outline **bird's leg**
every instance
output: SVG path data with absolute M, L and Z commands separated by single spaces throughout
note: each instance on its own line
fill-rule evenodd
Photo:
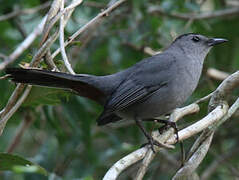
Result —
M 164 147 L 168 148 L 167 146 L 162 143 L 159 142 L 153 139 L 153 137 L 147 132 L 142 124 L 142 121 L 136 117 L 135 120 L 136 124 L 141 130 L 145 136 L 148 140 L 148 142 L 153 152 L 155 153 L 154 146 L 155 145 L 160 147 Z
M 155 122 L 156 120 L 156 122 L 165 124 L 165 126 L 164 126 L 160 128 L 159 127 L 159 132 L 163 132 L 161 131 L 163 130 L 168 126 L 173 128 L 176 135 L 176 139 L 178 143 L 179 141 L 178 130 L 177 126 L 175 122 L 166 120 L 158 119 L 154 119 Z
M 147 119 L 144 121 L 154 121 L 156 122 L 166 124 L 157 130 L 159 130 L 159 134 L 160 133 L 168 127 L 166 126 L 172 127 L 174 129 L 176 136 L 177 143 L 178 141 L 180 146 L 181 152 L 181 158 L 182 166 L 184 165 L 185 159 L 185 154 L 184 147 L 182 141 L 179 141 L 178 130 L 177 126 L 175 122 L 161 119 Z
M 159 132 L 163 132 L 161 131 L 163 130 L 168 126 L 172 127 L 174 129 L 176 136 L 177 143 L 179 142 L 180 147 L 181 151 L 181 159 L 182 165 L 180 166 L 183 166 L 185 161 L 185 152 L 184 148 L 183 143 L 182 141 L 179 141 L 178 130 L 176 123 L 172 121 L 165 120 L 159 119 L 155 119 L 155 121 L 160 123 L 164 123 L 165 125 L 159 129 Z

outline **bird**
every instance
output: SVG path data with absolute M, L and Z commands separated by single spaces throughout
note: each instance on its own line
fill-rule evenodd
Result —
M 97 119 L 97 124 L 100 126 L 110 123 L 114 123 L 122 119 L 129 119 L 134 120 L 145 136 L 148 140 L 148 143 L 153 150 L 153 145 L 162 146 L 162 144 L 155 140 L 144 128 L 142 122 L 147 121 L 171 112 L 176 108 L 181 107 L 194 91 L 198 84 L 203 67 L 204 60 L 212 47 L 228 41 L 222 38 L 210 38 L 197 33 L 187 33 L 179 36 L 162 52 L 153 56 L 144 59 L 132 66 L 124 70 L 109 75 L 99 76 L 87 74 L 79 74 L 73 75 L 68 73 L 51 71 L 39 69 L 21 68 L 6 68 L 6 73 L 13 82 L 29 84 L 33 85 L 60 88 L 69 90 L 76 94 L 90 99 L 102 105 L 104 109 Z

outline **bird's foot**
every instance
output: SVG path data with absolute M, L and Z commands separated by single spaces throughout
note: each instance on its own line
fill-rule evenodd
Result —
M 174 148 L 174 146 L 162 143 L 152 138 L 154 137 L 151 136 L 147 137 L 148 141 L 148 142 L 140 146 L 143 147 L 147 145 L 149 145 L 149 146 L 154 153 L 156 153 L 154 146 L 156 146 L 166 148 L 170 148 L 170 149 Z
M 164 123 L 165 125 L 159 128 L 158 130 L 161 135 L 163 131 L 167 129 L 167 127 L 169 127 L 173 128 L 176 136 L 176 142 L 178 143 L 179 142 L 178 129 L 176 123 L 171 121 L 165 120 L 157 120 L 159 119 L 155 120 L 160 123 Z

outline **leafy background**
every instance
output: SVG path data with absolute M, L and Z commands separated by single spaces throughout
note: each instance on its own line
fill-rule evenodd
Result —
M 71 94 L 62 90 L 34 87 L 29 97 L 8 123 L 0 140 L 0 151 L 17 154 L 43 167 L 49 172 L 48 176 L 35 173 L 26 173 L 29 171 L 1 171 L 0 179 L 50 179 L 56 174 L 58 179 L 101 179 L 111 165 L 128 153 L 140 147 L 145 141 L 143 135 L 133 123 L 122 123 L 113 126 L 97 127 L 95 120 L 103 108 L 91 101 Z M 210 52 L 205 63 L 203 74 L 197 89 L 186 104 L 198 99 L 213 91 L 221 82 L 212 79 L 206 75 L 206 70 L 211 67 L 231 73 L 239 68 L 239 21 L 238 14 L 230 17 L 221 17 L 199 20 L 185 20 L 165 15 L 173 13 L 203 13 L 207 11 L 223 10 L 236 6 L 235 1 L 239 5 L 237 1 L 222 0 L 192 1 L 188 0 L 182 1 L 169 0 L 155 1 L 136 0 L 138 1 L 127 1 L 108 16 L 102 22 L 85 33 L 73 44 L 67 47 L 67 53 L 76 72 L 100 75 L 111 74 L 131 66 L 149 55 L 144 53 L 143 48 L 149 47 L 156 51 L 160 51 L 169 45 L 176 35 L 188 32 L 197 32 L 208 36 L 225 38 L 229 40 L 227 44 L 216 47 Z M 238 116 L 235 116 L 216 132 L 210 151 L 198 170 L 199 174 L 203 173 L 213 162 L 217 162 L 222 157 L 227 157 L 220 162 L 210 179 L 233 179 L 238 178 L 239 159 L 237 155 L 239 151 L 238 136 L 239 132 L 238 123 Z M 25 39 L 24 34 L 20 32 L 20 27 L 28 35 L 47 12 L 46 9 L 33 14 L 23 15 L 4 21 L 0 21 L 0 53 L 8 55 Z M 170 179 L 179 166 L 180 158 L 180 150 L 178 146 L 173 150 L 169 150 L 166 155 L 158 154 L 147 173 L 145 179 Z M 99 1 L 86 1 L 74 11 L 72 18 L 69 22 L 65 31 L 66 37 L 74 32 L 99 13 L 110 2 L 105 0 Z M 43 4 L 46 0 L 37 0 L 33 1 L 23 0 L 13 1 L 15 0 L 1 1 L 0 11 L 1 15 L 20 9 L 31 8 Z M 16 85 L 5 80 L 0 80 L 0 108 L 3 109 Z M 178 123 L 179 128 L 186 126 L 207 114 L 207 103 L 203 103 L 199 114 L 186 117 Z M 39 37 L 33 44 L 12 66 L 17 66 L 21 62 L 29 62 L 37 49 L 40 39 Z M 120 179 L 132 179 L 138 165 L 132 167 L 121 175 Z M 29 125 L 24 131 L 18 145 L 11 149 L 11 145 L 14 141 L 20 128 Z M 151 7 L 160 7 L 166 14 L 153 14 L 148 12 Z M 183 142 L 187 151 L 196 138 L 195 137 Z M 55 57 L 55 62 L 63 69 L 61 55 Z M 233 102 L 238 91 L 230 97 Z M 55 49 L 59 46 L 58 42 L 51 47 Z M 173 157 L 173 162 L 165 157 Z M 146 126 L 151 130 L 151 123 Z M 5 74 L 1 71 L 0 76 Z

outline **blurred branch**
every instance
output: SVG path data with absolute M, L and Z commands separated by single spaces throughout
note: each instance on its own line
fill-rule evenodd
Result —
M 63 15 L 62 14 L 60 21 L 60 48 L 62 57 L 65 65 L 67 69 L 71 74 L 75 74 L 75 73 L 72 68 L 67 57 L 64 44 L 64 28 L 66 24 L 67 17 L 66 17 Z M 60 10 L 63 11 L 64 9 L 64 2 L 66 1 L 62 0 L 61 3 L 61 5 Z M 78 5 L 82 3 L 82 0 L 78 0 Z M 70 17 L 70 16 L 71 15 L 67 16 Z M 72 13 L 72 10 L 71 11 Z
M 54 0 L 52 3 L 50 8 L 47 14 L 47 18 L 45 23 L 44 26 L 42 34 L 42 36 L 40 44 L 41 45 L 45 42 L 48 36 L 51 29 L 61 16 L 62 14 L 59 13 L 58 12 L 60 8 L 60 3 L 61 5 L 62 0 Z M 56 14 L 58 13 L 58 15 Z
M 42 21 L 34 31 L 34 33 L 30 34 L 20 45 L 9 57 L 9 58 L 0 64 L 0 70 L 5 68 L 8 64 L 14 61 L 33 41 L 37 35 L 43 31 L 43 36 L 41 43 L 41 47 L 35 55 L 30 63 L 30 67 L 36 67 L 40 62 L 43 57 L 50 53 L 49 50 L 51 46 L 55 41 L 59 35 L 59 31 L 57 31 L 50 37 L 46 40 L 48 36 L 51 29 L 57 20 L 61 17 L 65 18 L 61 23 L 61 33 L 64 28 L 75 7 L 79 5 L 83 0 L 73 0 L 71 4 L 65 8 L 61 7 L 61 11 L 59 11 L 60 6 L 57 5 L 60 1 L 54 0 L 52 6 L 49 11 L 47 19 L 46 24 L 45 23 L 45 17 Z M 24 88 L 24 84 L 18 84 L 16 88 L 13 93 L 9 99 L 7 104 L 3 110 L 1 110 L 0 133 L 1 134 L 8 120 L 19 107 L 27 96 L 32 86 L 28 86 L 21 98 L 18 100 L 19 97 Z M 107 16 L 109 12 L 110 12 L 126 0 L 120 0 L 113 4 L 107 9 L 94 18 L 81 29 L 71 36 L 69 43 L 78 35 L 85 30 L 91 25 L 99 20 L 102 16 Z M 51 62 L 49 62 L 54 64 L 51 58 L 47 57 Z M 53 23 L 49 23 L 53 20 L 51 19 L 55 19 Z M 44 23 L 45 24 L 44 31 L 43 28 Z M 64 42 L 64 36 L 62 36 Z M 64 43 L 63 46 L 64 48 Z
M 4 69 L 5 69 L 5 67 L 11 63 L 12 63 L 27 49 L 33 42 L 36 38 L 38 36 L 41 34 L 45 23 L 46 17 L 44 17 L 37 27 L 33 30 L 31 34 L 29 34 L 27 38 L 15 49 L 13 53 L 8 56 L 1 64 L 0 62 L 0 71 Z
M 66 15 L 67 19 L 66 17 L 67 20 L 70 16 L 75 7 L 76 7 L 83 1 L 81 0 L 72 0 L 71 4 L 69 5 L 61 11 L 59 11 L 62 0 L 54 0 L 48 13 L 47 19 L 45 24 L 44 27 L 42 39 L 40 43 L 40 45 L 44 43 L 46 40 L 48 36 L 50 31 L 55 24 L 61 17 L 62 15 Z M 67 21 L 68 20 L 64 21 L 67 22 Z
M 98 8 L 104 8 L 106 4 L 100 2 L 94 1 L 87 1 L 85 2 L 84 3 L 85 7 L 86 6 Z
M 141 51 L 146 54 L 152 56 L 157 54 L 161 52 L 159 51 L 154 51 L 152 48 L 148 47 L 139 47 L 131 43 L 127 42 L 123 43 L 123 45 L 125 45 L 137 51 Z
M 232 8 L 228 9 L 218 10 L 212 12 L 196 13 L 198 14 L 192 13 L 178 13 L 170 12 L 170 13 L 165 11 L 159 6 L 150 6 L 148 9 L 148 13 L 153 14 L 155 14 L 167 16 L 173 18 L 185 20 L 191 20 L 189 19 L 198 20 L 207 19 L 220 18 L 224 18 L 228 17 L 235 16 L 239 15 L 239 7 Z
M 47 65 L 50 69 L 51 70 L 60 72 L 59 71 L 59 70 L 55 64 L 51 56 L 51 53 L 49 49 L 44 57 L 44 60 Z
M 235 155 L 239 153 L 239 147 L 235 147 L 237 148 L 234 148 L 230 151 L 228 151 L 224 153 L 219 155 L 218 158 L 213 161 L 204 171 L 201 176 L 201 180 L 208 180 L 213 174 L 217 169 L 219 165 L 220 166 L 223 165 L 225 161 L 226 161 L 231 158 Z
M 227 78 L 230 74 L 216 69 L 214 68 L 210 68 L 206 71 L 208 72 L 206 73 L 208 77 L 209 75 L 209 77 L 217 80 L 221 80 L 221 81 Z
M 17 147 L 20 142 L 22 137 L 24 134 L 24 133 L 30 126 L 34 120 L 33 116 L 27 111 L 25 115 L 25 117 L 18 129 L 16 134 L 9 146 L 7 150 L 8 153 L 12 153 L 16 147 Z
M 105 16 L 108 16 L 110 12 L 114 10 L 116 8 L 121 4 L 127 0 L 119 0 L 117 1 L 113 4 L 110 6 L 105 10 L 100 13 L 86 24 L 77 31 L 71 36 L 69 37 L 67 41 L 66 40 L 64 46 L 66 47 L 68 45 L 77 37 L 83 32 L 96 23 L 102 18 Z M 59 48 L 52 54 L 52 58 L 54 59 L 56 55 L 60 52 L 60 48 Z
M 5 107 L 4 111 L 0 111 L 4 113 L 4 115 L 5 116 L 1 117 L 0 124 L 0 135 L 1 135 L 6 125 L 6 124 L 10 117 L 14 114 L 24 101 L 28 95 L 30 91 L 32 86 L 29 85 L 24 92 L 17 102 L 13 107 L 9 107 L 9 111 L 7 112 L 8 109 L 6 108 Z M 8 100 L 12 102 L 12 99 Z M 22 85 L 20 84 L 18 87 L 19 87 Z
M 18 99 L 22 92 L 24 88 L 24 84 L 18 84 L 8 101 L 7 105 L 5 107 L 1 112 L 0 117 L 1 115 L 0 126 L 0 135 L 1 135 L 4 129 L 6 124 L 9 119 L 16 111 L 21 105 L 24 101 L 28 95 L 31 89 L 31 86 L 28 86 L 19 100 Z M 41 59 L 45 54 L 50 47 L 55 41 L 58 35 L 57 31 L 56 33 L 51 36 L 43 45 L 37 52 L 33 58 L 31 63 L 30 65 L 31 67 L 35 67 L 39 64 Z
M 0 58 L 5 59 L 7 59 L 7 56 L 4 54 L 0 53 Z
M 17 16 L 28 14 L 33 14 L 41 10 L 45 9 L 49 7 L 51 3 L 49 0 L 48 2 L 46 2 L 38 6 L 33 8 L 25 9 L 21 10 L 21 9 L 13 11 L 13 12 L 0 16 L 0 21 L 3 21 L 13 18 Z

